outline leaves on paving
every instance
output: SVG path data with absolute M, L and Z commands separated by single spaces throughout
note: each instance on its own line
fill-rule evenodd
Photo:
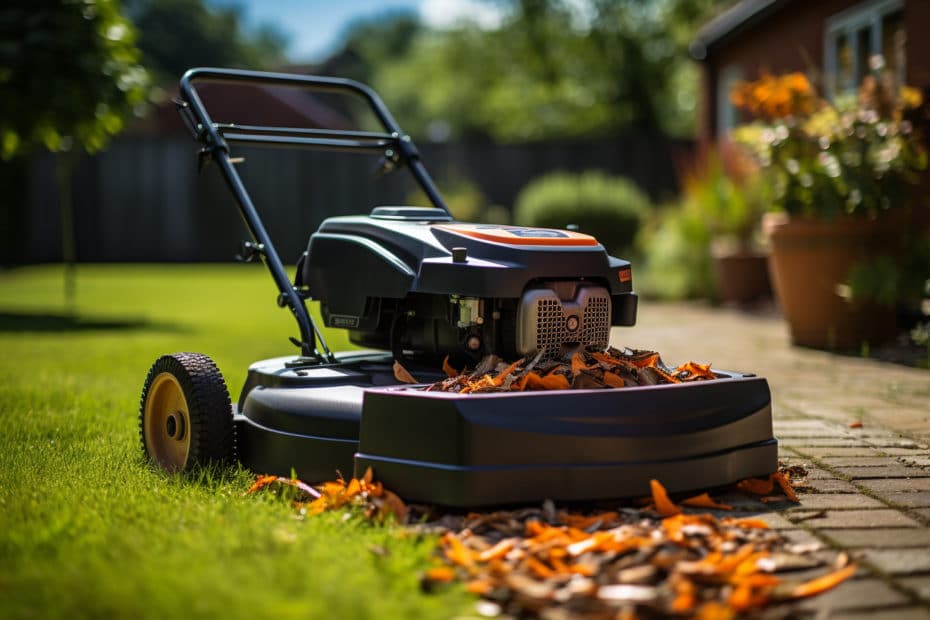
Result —
M 339 480 L 312 487 L 297 480 L 274 476 L 261 476 L 247 493 L 273 492 L 293 503 L 302 514 L 312 515 L 331 510 L 355 508 L 377 523 L 389 518 L 404 526 L 404 531 L 439 536 L 434 565 L 425 570 L 420 583 L 427 592 L 459 582 L 480 599 L 477 610 L 483 616 L 605 619 L 667 617 L 725 619 L 825 592 L 855 574 L 856 566 L 840 553 L 830 567 L 824 563 L 821 545 L 795 545 L 757 516 L 724 516 L 732 508 L 705 493 L 675 503 L 658 480 L 651 481 L 652 496 L 641 500 L 638 507 L 559 509 L 550 500 L 537 507 L 462 514 L 442 513 L 428 506 L 409 506 L 374 480 L 370 469 L 361 479 Z M 791 484 L 807 475 L 804 468 L 783 466 L 769 478 L 743 480 L 735 488 L 745 493 L 767 497 L 798 502 Z M 807 580 L 790 577 L 793 571 L 823 568 L 821 576 Z M 694 509 L 715 510 L 701 514 Z

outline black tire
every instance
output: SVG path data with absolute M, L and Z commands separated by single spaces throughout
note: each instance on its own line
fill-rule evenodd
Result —
M 141 446 L 146 457 L 160 467 L 168 471 L 188 471 L 195 467 L 213 464 L 227 464 L 235 458 L 235 438 L 230 398 L 223 376 L 215 364 L 208 356 L 197 353 L 176 353 L 158 358 L 152 366 L 146 378 L 141 397 L 139 420 Z

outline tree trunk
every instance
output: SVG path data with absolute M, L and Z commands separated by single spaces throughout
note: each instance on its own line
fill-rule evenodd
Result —
M 77 279 L 76 240 L 72 186 L 72 176 L 77 158 L 73 152 L 59 152 L 56 156 L 56 165 L 60 211 L 62 260 L 64 265 L 64 298 L 67 311 L 72 314 L 75 312 Z

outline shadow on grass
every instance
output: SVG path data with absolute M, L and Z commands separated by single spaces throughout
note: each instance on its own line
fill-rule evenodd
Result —
M 178 333 L 189 331 L 186 327 L 171 323 L 153 322 L 144 318 L 132 317 L 119 317 L 99 318 L 82 316 L 78 314 L 64 313 L 44 313 L 6 312 L 0 311 L 0 333 L 11 332 L 69 332 L 149 329 L 153 330 Z

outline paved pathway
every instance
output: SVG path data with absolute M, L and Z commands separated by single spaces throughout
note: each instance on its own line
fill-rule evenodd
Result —
M 821 541 L 833 556 L 839 549 L 850 554 L 861 567 L 856 577 L 827 594 L 802 603 L 795 612 L 798 617 L 823 618 L 930 619 L 930 372 L 852 357 L 839 356 L 789 346 L 786 326 L 774 312 L 751 314 L 692 305 L 641 303 L 637 327 L 614 330 L 612 343 L 660 351 L 667 363 L 712 362 L 715 368 L 753 372 L 767 378 L 773 395 L 775 433 L 780 443 L 780 458 L 790 464 L 802 464 L 809 472 L 810 490 L 801 494 L 801 504 L 766 505 L 741 496 L 723 498 L 742 512 L 764 512 L 771 525 L 799 543 Z

